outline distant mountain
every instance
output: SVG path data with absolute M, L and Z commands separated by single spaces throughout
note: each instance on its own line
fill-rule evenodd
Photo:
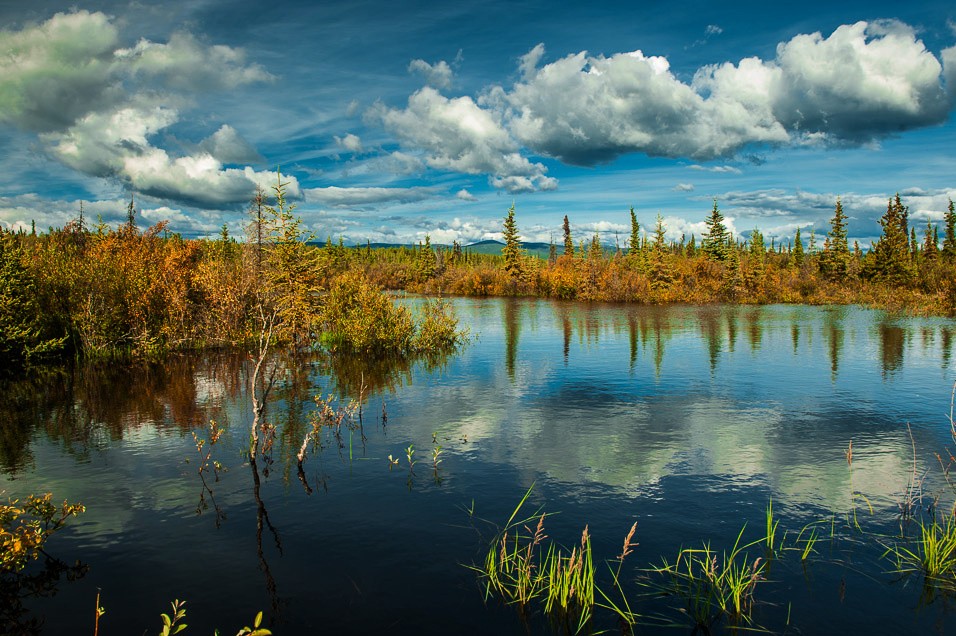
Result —
M 501 255 L 504 243 L 494 240 L 484 240 L 464 246 L 462 249 L 473 253 Z M 529 255 L 547 259 L 551 244 L 538 242 L 522 242 L 520 247 Z

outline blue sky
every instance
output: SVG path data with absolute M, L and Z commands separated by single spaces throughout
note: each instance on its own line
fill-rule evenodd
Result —
M 648 229 L 661 213 L 671 239 L 700 232 L 715 197 L 732 230 L 745 237 L 752 228 L 786 241 L 798 227 L 824 234 L 839 195 L 850 218 L 850 236 L 865 246 L 876 237 L 888 197 L 899 191 L 916 226 L 940 221 L 950 198 L 956 198 L 956 11 L 950 3 L 812 2 L 776 7 L 754 2 L 633 3 L 477 2 L 249 2 L 230 0 L 143 2 L 0 2 L 0 224 L 8 228 L 62 226 L 83 208 L 88 218 L 118 223 L 133 192 L 144 226 L 163 220 L 187 237 L 215 236 L 224 222 L 240 237 L 255 184 L 270 188 L 280 165 L 303 224 L 320 238 L 344 236 L 347 243 L 419 241 L 428 233 L 436 244 L 496 238 L 508 207 L 514 202 L 520 231 L 528 241 L 558 237 L 566 213 L 579 240 L 598 232 L 606 243 L 627 236 L 630 206 Z

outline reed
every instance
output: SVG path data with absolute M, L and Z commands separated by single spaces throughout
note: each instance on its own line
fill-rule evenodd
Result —
M 587 525 L 582 532 L 580 546 L 573 548 L 570 555 L 565 555 L 562 550 L 551 547 L 544 561 L 544 568 L 547 572 L 545 612 L 554 620 L 563 624 L 566 630 L 574 629 L 574 633 L 579 633 L 590 622 L 595 601 L 594 567 L 589 533 Z
M 530 602 L 544 593 L 546 578 L 540 565 L 542 545 L 545 538 L 544 527 L 545 513 L 536 513 L 524 519 L 516 520 L 533 489 L 533 484 L 521 499 L 504 526 L 492 542 L 484 560 L 483 567 L 476 569 L 485 582 L 485 599 L 497 594 L 508 604 L 516 604 L 523 613 Z M 527 525 L 536 517 L 538 521 L 533 532 Z
M 661 593 L 684 599 L 686 613 L 695 622 L 695 629 L 708 630 L 724 617 L 734 626 L 752 626 L 751 616 L 757 584 L 766 580 L 763 575 L 766 564 L 761 558 L 751 559 L 746 550 L 767 540 L 765 538 L 745 544 L 741 544 L 746 524 L 741 530 L 731 550 L 718 555 L 707 542 L 700 548 L 681 549 L 674 561 L 670 562 L 665 558 L 661 566 L 648 570 L 651 575 L 665 575 L 666 582 L 650 584 Z
M 940 519 L 934 515 L 929 521 L 919 521 L 919 535 L 912 546 L 895 544 L 887 549 L 883 556 L 893 559 L 894 571 L 901 575 L 906 575 L 920 573 L 929 587 L 951 591 L 956 591 L 956 524 L 955 511 L 951 510 Z
M 766 536 L 765 538 L 767 550 L 769 555 L 773 555 L 775 553 L 776 545 L 776 533 L 779 526 L 779 519 L 774 519 L 773 508 L 773 501 L 771 497 L 766 510 Z

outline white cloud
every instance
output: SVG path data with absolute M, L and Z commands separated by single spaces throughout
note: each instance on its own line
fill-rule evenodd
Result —
M 123 98 L 122 84 L 115 75 L 113 54 L 118 42 L 118 31 L 104 14 L 80 11 L 73 13 L 58 13 L 44 23 L 15 31 L 0 31 L 0 120 L 34 131 L 49 131 L 63 128 L 91 110 L 111 105 Z
M 436 88 L 442 89 L 446 89 L 451 87 L 453 76 L 453 72 L 448 63 L 442 60 L 433 65 L 428 63 L 421 59 L 415 59 L 409 65 L 408 69 L 410 73 L 416 73 L 422 75 L 428 84 Z
M 738 168 L 728 165 L 704 166 L 697 164 L 688 165 L 689 168 L 694 170 L 718 173 L 738 174 L 742 174 L 742 171 Z
M 709 36 L 712 35 L 718 35 L 723 33 L 723 29 L 719 25 L 713 24 L 709 24 L 705 30 L 705 34 Z
M 348 132 L 344 137 L 334 136 L 334 140 L 338 146 L 350 152 L 357 153 L 362 152 L 363 148 L 361 140 L 357 135 Z
M 435 189 L 426 187 L 400 188 L 370 187 L 330 187 L 304 189 L 305 201 L 320 203 L 335 208 L 355 208 L 368 207 L 386 203 L 408 203 L 433 198 L 437 193 Z
M 530 148 L 573 164 L 588 165 L 609 161 L 624 153 L 641 152 L 651 155 L 707 159 L 730 154 L 743 145 L 755 141 L 780 142 L 787 140 L 786 132 L 774 121 L 726 100 L 707 100 L 673 75 L 665 58 L 634 52 L 592 57 L 583 52 L 563 58 L 532 71 L 522 66 L 526 78 L 508 91 L 497 91 L 490 94 L 508 114 L 509 126 L 519 140 Z
M 460 200 L 472 202 L 477 201 L 477 198 L 473 195 L 466 189 L 463 188 L 456 193 L 456 198 Z
M 776 57 L 768 62 L 755 57 L 702 67 L 688 84 L 674 76 L 667 59 L 637 51 L 604 57 L 580 52 L 540 66 L 545 50 L 540 44 L 518 61 L 520 80 L 509 89 L 496 86 L 488 90 L 482 103 L 495 108 L 505 126 L 526 148 L 577 165 L 594 165 L 631 152 L 706 160 L 733 155 L 749 144 L 866 144 L 906 129 L 944 122 L 952 106 L 956 82 L 956 52 L 949 48 L 941 53 L 942 64 L 916 37 L 913 29 L 893 20 L 840 26 L 827 38 L 819 33 L 800 35 L 778 45 Z M 719 27 L 707 30 L 717 35 Z
M 951 106 L 940 83 L 941 64 L 917 38 L 913 28 L 895 21 L 841 25 L 826 39 L 819 33 L 796 36 L 788 42 L 778 45 L 776 65 L 780 72 L 771 88 L 771 100 L 776 118 L 795 135 L 803 131 L 824 133 L 836 141 L 860 142 L 914 127 L 940 123 L 945 120 Z
M 694 185 L 690 183 L 679 183 L 674 186 L 673 190 L 679 192 L 689 192 L 694 191 Z
M 43 23 L 14 32 L 0 32 L 0 120 L 37 133 L 48 154 L 72 169 L 91 176 L 116 178 L 141 193 L 204 207 L 220 207 L 248 201 L 255 183 L 265 177 L 249 169 L 224 169 L 222 163 L 239 163 L 256 159 L 258 153 L 232 128 L 225 125 L 195 147 L 194 154 L 175 157 L 156 145 L 158 134 L 181 120 L 180 111 L 189 104 L 193 93 L 228 89 L 272 78 L 258 66 L 245 63 L 243 51 L 225 46 L 206 46 L 187 33 L 174 34 L 166 44 L 142 40 L 130 49 L 119 48 L 117 28 L 105 14 L 77 11 L 57 14 Z
M 246 84 L 271 80 L 275 78 L 259 66 L 246 64 L 244 53 L 239 49 L 221 45 L 205 46 L 189 33 L 179 32 L 172 35 L 168 43 L 157 43 L 142 39 L 132 48 L 115 50 L 114 55 L 121 68 L 135 76 L 143 76 L 143 80 L 150 82 L 159 79 L 170 88 L 192 92 L 233 89 Z
M 546 168 L 540 163 L 532 163 L 521 155 L 517 143 L 488 110 L 483 109 L 469 97 L 446 98 L 431 87 L 424 87 L 410 96 L 407 107 L 403 110 L 391 109 L 379 104 L 368 113 L 369 118 L 381 121 L 383 125 L 406 145 L 424 151 L 424 162 L 431 168 L 469 174 L 489 174 L 491 182 L 497 187 L 513 192 L 556 188 L 556 180 L 545 176 Z
M 240 135 L 233 127 L 223 124 L 215 133 L 200 144 L 200 149 L 206 152 L 225 164 L 235 164 L 260 161 L 261 157 L 254 147 Z

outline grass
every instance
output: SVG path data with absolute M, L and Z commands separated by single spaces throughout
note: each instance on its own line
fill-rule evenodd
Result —
M 516 606 L 521 617 L 528 620 L 537 608 L 547 615 L 553 626 L 563 633 L 574 634 L 590 632 L 595 607 L 603 607 L 617 615 L 623 625 L 633 626 L 637 617 L 630 609 L 625 595 L 616 603 L 597 586 L 590 533 L 587 525 L 582 532 L 580 542 L 569 551 L 548 541 L 544 524 L 549 514 L 538 510 L 529 516 L 521 517 L 521 510 L 533 491 L 533 484 L 524 495 L 507 521 L 491 542 L 481 566 L 471 566 L 483 583 L 485 600 L 496 597 L 508 604 Z M 622 561 L 636 544 L 631 541 L 637 524 L 626 537 L 616 573 L 611 567 L 611 573 L 617 583 Z
M 708 630 L 724 617 L 734 626 L 752 626 L 751 614 L 754 604 L 754 597 L 758 584 L 765 581 L 764 573 L 765 563 L 761 557 L 752 559 L 746 550 L 768 540 L 765 537 L 747 544 L 741 544 L 746 525 L 741 530 L 731 550 L 719 554 L 706 542 L 702 548 L 681 549 L 674 561 L 670 562 L 665 558 L 662 565 L 647 571 L 653 576 L 664 576 L 664 581 L 652 580 L 648 583 L 655 591 L 682 599 L 685 603 L 685 611 L 694 623 L 696 629 Z
M 956 518 L 953 511 L 939 519 L 935 514 L 929 521 L 920 521 L 918 535 L 911 546 L 896 544 L 886 549 L 884 556 L 893 560 L 895 573 L 902 575 L 922 574 L 925 583 L 929 588 L 942 591 L 956 592 Z
M 562 550 L 551 547 L 545 559 L 547 578 L 545 584 L 547 595 L 545 611 L 552 619 L 560 622 L 568 632 L 573 625 L 574 633 L 578 633 L 590 622 L 595 600 L 595 592 L 594 567 L 589 533 L 587 525 L 582 532 L 580 546 L 574 548 L 568 556 Z

